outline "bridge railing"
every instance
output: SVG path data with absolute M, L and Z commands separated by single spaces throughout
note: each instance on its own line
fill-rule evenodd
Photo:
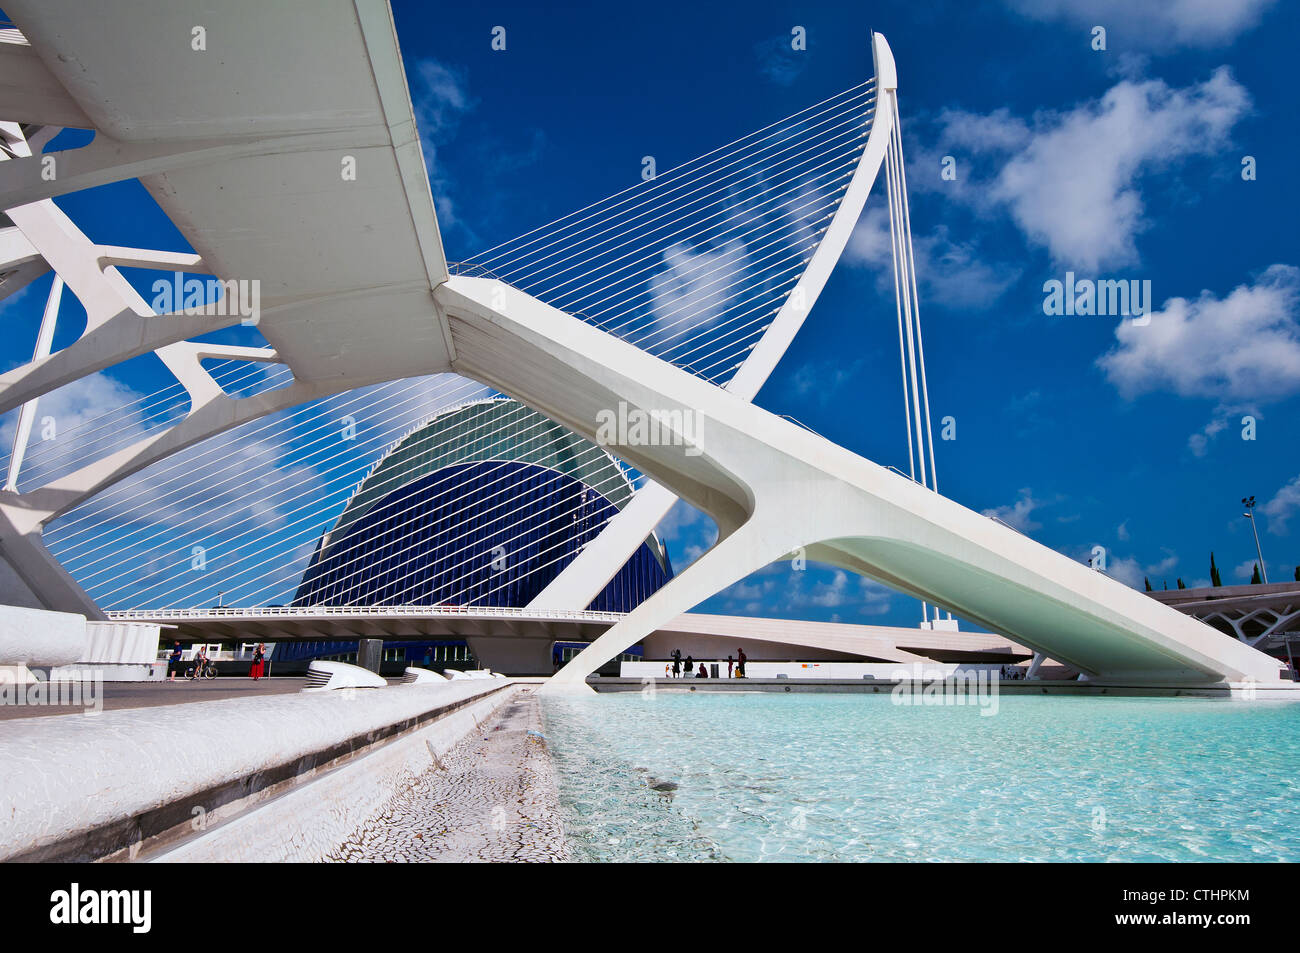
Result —
M 537 609 L 506 607 L 435 605 L 398 605 L 394 606 L 221 607 L 208 608 L 111 611 L 107 614 L 112 621 L 150 621 L 229 618 L 242 620 L 258 618 L 379 617 L 407 616 L 412 617 L 443 616 L 452 617 L 550 619 L 616 623 L 624 617 L 624 613 L 587 610 Z

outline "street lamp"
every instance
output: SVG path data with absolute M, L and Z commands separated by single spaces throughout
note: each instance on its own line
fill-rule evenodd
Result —
M 1261 578 L 1264 584 L 1268 584 L 1266 566 L 1262 556 L 1256 523 L 1253 517 L 1253 509 L 1256 505 L 1256 499 L 1253 495 L 1246 498 L 1242 498 L 1242 503 L 1246 508 L 1246 512 L 1242 515 L 1251 521 L 1252 529 L 1257 549 Z

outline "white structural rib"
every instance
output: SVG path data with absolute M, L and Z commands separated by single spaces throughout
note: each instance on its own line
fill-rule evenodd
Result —
M 24 282 L 51 267 L 87 310 L 86 331 L 70 345 L 0 375 L 0 413 L 135 356 L 155 352 L 184 388 L 191 407 L 184 419 L 29 490 L 0 492 L 1 595 L 11 601 L 101 615 L 100 610 L 43 545 L 42 529 L 50 520 L 123 478 L 201 440 L 286 407 L 381 381 L 449 370 L 451 335 L 430 298 L 447 271 L 391 13 L 383 0 L 320 3 L 300 0 L 201 11 L 192 3 L 83 4 L 72 0 L 13 0 L 4 6 L 22 32 L 0 44 L 0 117 L 7 140 L 20 135 L 33 148 L 9 151 L 0 165 L 0 204 L 15 227 L 0 246 Z M 54 195 L 137 177 L 198 252 L 189 256 L 92 244 L 50 200 Z M 198 345 L 189 340 L 240 322 L 242 314 L 156 314 L 116 269 L 120 266 L 209 273 L 224 281 L 261 282 L 259 328 L 271 350 Z M 283 362 L 294 382 L 278 390 L 241 398 L 227 396 L 201 362 L 209 357 Z M 40 154 L 60 125 L 94 129 L 96 138 L 84 147 Z M 196 24 L 206 26 L 206 49 L 191 45 Z
M 15 491 L 36 411 L 36 399 L 22 405 L 11 451 L 6 479 L 3 489 L 7 491 Z M 49 355 L 52 343 L 63 290 L 63 281 L 57 274 L 53 280 L 38 335 L 33 361 L 40 360 Z
M 878 99 L 870 132 L 843 199 L 814 254 L 764 335 L 724 388 L 742 399 L 752 401 L 788 348 L 810 312 L 844 250 L 859 219 L 889 147 L 895 118 L 893 110 L 883 108 L 882 91 L 894 91 L 896 74 L 892 53 L 882 34 L 872 36 Z M 611 519 L 603 531 L 529 604 L 537 608 L 585 608 L 678 501 L 676 494 L 652 480 L 642 487 L 629 505 Z

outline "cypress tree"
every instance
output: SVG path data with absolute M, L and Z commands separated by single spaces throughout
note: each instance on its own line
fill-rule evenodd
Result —
M 1250 585 L 1258 585 L 1262 583 L 1260 571 L 1258 563 L 1254 564 L 1254 568 Z
M 1210 569 L 1211 585 L 1214 587 L 1218 587 L 1222 585 L 1221 578 L 1215 560 L 1214 554 L 1212 550 Z
M 1148 577 L 1144 577 L 1144 581 L 1145 591 L 1149 592 L 1153 591 Z
M 1182 578 L 1180 576 L 1177 580 L 1177 589 L 1185 589 L 1187 588 Z

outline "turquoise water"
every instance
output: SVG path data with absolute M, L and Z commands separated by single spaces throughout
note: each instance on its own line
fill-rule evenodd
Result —
M 1180 699 L 1131 699 L 1002 696 L 995 716 L 982 718 L 979 707 L 899 707 L 888 695 L 660 694 L 648 698 L 636 693 L 544 699 L 545 733 L 558 770 L 566 831 L 576 860 L 660 861 L 1277 861 L 1300 857 L 1300 786 L 1297 780 L 1300 704 Z

